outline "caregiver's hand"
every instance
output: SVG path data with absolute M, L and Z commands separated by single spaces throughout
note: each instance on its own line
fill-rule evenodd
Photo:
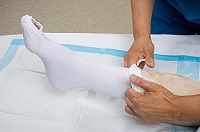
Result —
M 135 40 L 133 44 L 130 48 L 127 53 L 124 57 L 124 67 L 125 67 L 129 68 L 132 64 L 136 64 L 139 59 L 146 59 L 145 62 L 146 63 L 141 63 L 140 68 L 143 68 L 145 64 L 149 67 L 152 68 L 155 66 L 154 63 L 154 56 L 153 58 L 154 50 L 154 46 L 152 42 L 150 41 L 152 40 L 146 40 L 142 39 L 140 40 Z
M 132 88 L 130 88 L 126 91 L 126 95 L 125 99 L 127 106 L 125 107 L 125 111 L 130 114 L 134 116 L 139 117 L 144 123 L 151 124 L 166 122 L 172 122 L 177 120 L 176 117 L 178 116 L 178 112 L 175 101 L 179 96 L 174 95 L 173 93 L 169 91 L 165 88 L 157 84 L 148 81 L 136 76 L 132 74 L 130 77 L 130 81 L 137 86 L 144 88 L 146 91 L 142 94 L 136 91 Z

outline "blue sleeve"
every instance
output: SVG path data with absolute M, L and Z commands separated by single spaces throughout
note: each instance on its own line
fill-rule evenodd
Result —
M 167 0 L 171 5 L 184 15 L 187 20 L 193 22 L 200 24 L 200 0 Z

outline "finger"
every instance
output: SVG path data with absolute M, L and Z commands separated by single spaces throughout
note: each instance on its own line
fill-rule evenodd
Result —
M 137 62 L 136 60 L 130 59 L 127 64 L 128 68 L 127 66 L 128 69 L 131 65 L 138 63 Z
M 155 67 L 154 60 L 154 52 L 148 51 L 145 53 L 146 58 L 145 56 L 146 60 L 145 61 L 146 65 L 150 67 L 151 68 Z
M 141 96 L 142 95 L 144 94 L 139 92 L 138 92 L 133 89 L 134 88 L 130 88 L 126 90 L 126 97 L 130 100 L 131 100 L 132 103 L 135 97 L 136 98 L 137 98 Z
M 127 106 L 126 105 L 125 110 L 126 112 L 131 115 L 136 116 L 135 112 L 130 108 Z
M 127 61 L 124 57 L 124 67 L 128 68 L 127 65 Z
M 153 68 L 155 67 L 154 60 L 152 57 L 146 57 L 146 59 L 145 63 L 148 67 Z
M 125 97 L 125 101 L 128 106 L 132 108 L 133 106 L 133 104 L 131 100 L 127 97 Z
M 133 83 L 135 85 L 145 89 L 147 91 L 155 91 L 155 87 L 161 86 L 152 82 L 150 82 L 137 76 L 133 74 L 130 76 L 130 80 L 132 84 Z
M 132 64 L 136 64 L 139 59 L 139 56 L 137 54 L 133 54 L 135 55 L 130 56 L 129 61 L 128 59 L 127 63 L 128 69 Z

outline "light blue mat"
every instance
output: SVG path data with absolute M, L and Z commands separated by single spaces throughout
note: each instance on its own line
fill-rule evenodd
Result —
M 200 57 L 183 55 L 171 55 L 155 54 L 154 56 L 155 60 L 164 61 L 170 61 L 175 62 L 177 63 L 177 67 L 176 72 L 178 74 L 187 76 L 198 80 L 199 78 L 199 67 Z M 79 52 L 94 53 L 98 54 L 102 54 L 120 57 L 123 58 L 127 51 L 114 49 L 108 48 L 100 48 L 84 46 L 77 45 L 71 44 L 61 44 L 64 46 L 74 51 Z M 15 55 L 16 55 L 17 51 L 21 45 L 24 45 L 24 43 L 23 39 L 13 39 L 8 49 L 4 55 L 0 60 L 0 71 L 1 71 L 11 62 Z M 172 132 L 180 130 L 181 131 L 195 131 L 195 128 L 185 127 L 173 125 L 172 126 L 171 130 Z
M 177 69 L 176 74 L 187 76 L 197 80 L 199 80 L 199 67 L 200 57 L 183 55 L 168 55 L 158 54 L 154 54 L 154 56 L 155 60 L 168 61 L 173 61 L 177 62 Z M 110 55 L 120 57 L 124 57 L 127 51 L 114 49 L 108 48 L 100 48 L 84 46 L 77 45 L 71 44 L 61 44 L 64 46 L 72 50 L 73 51 L 80 52 L 93 53 Z M 6 66 L 11 62 L 15 55 L 20 45 L 24 45 L 24 40 L 22 39 L 13 39 L 7 51 L 4 56 L 0 59 L 0 70 L 1 72 L 4 68 Z

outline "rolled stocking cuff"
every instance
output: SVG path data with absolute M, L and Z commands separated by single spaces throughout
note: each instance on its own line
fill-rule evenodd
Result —
M 142 78 L 142 76 L 141 69 L 136 66 L 138 65 L 134 64 L 130 66 L 132 67 L 129 68 L 129 76 L 132 74 L 134 74 Z M 131 83 L 132 88 L 138 92 L 143 93 L 144 91 L 144 89 L 135 85 Z

